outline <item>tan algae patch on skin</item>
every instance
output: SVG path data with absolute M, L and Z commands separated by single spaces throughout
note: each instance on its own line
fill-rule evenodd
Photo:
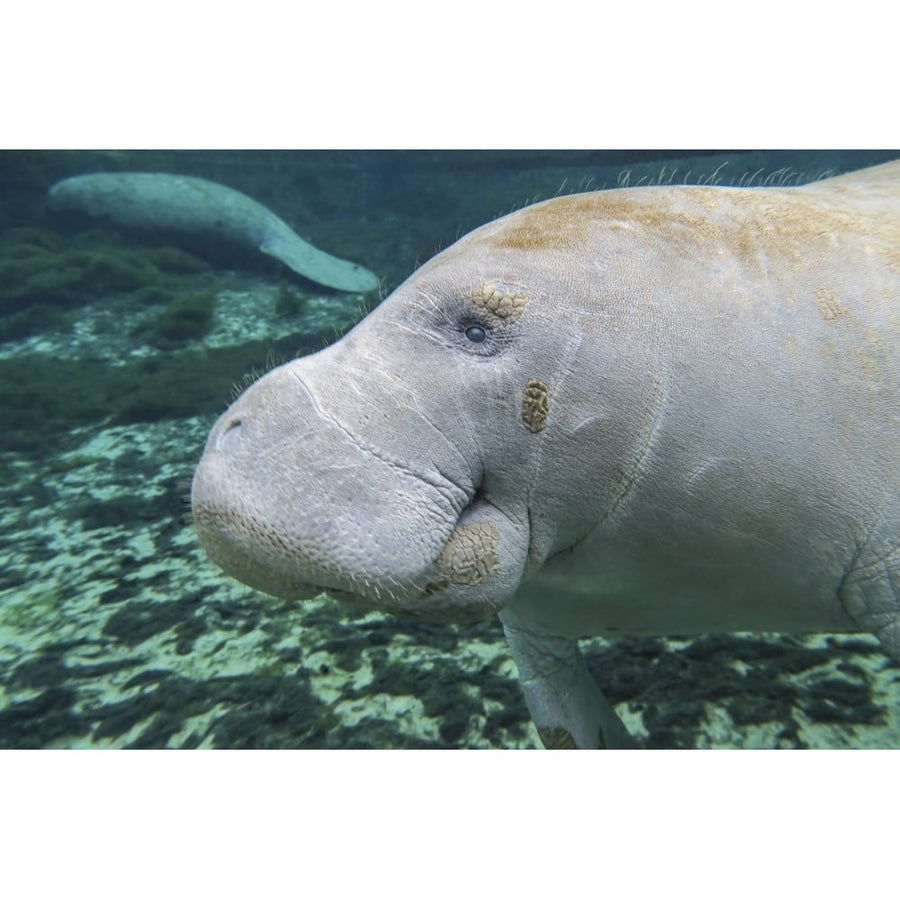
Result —
M 845 317 L 849 315 L 849 311 L 841 305 L 838 298 L 833 290 L 825 288 L 819 288 L 814 295 L 814 301 L 825 321 L 832 322 Z
M 546 382 L 536 379 L 532 379 L 527 382 L 523 395 L 522 410 L 522 421 L 526 428 L 533 433 L 539 433 L 545 429 L 550 407 L 549 394 L 549 388 Z
M 686 187 L 669 186 L 662 188 L 635 188 L 624 191 L 596 192 L 557 198 L 518 211 L 485 239 L 498 247 L 527 251 L 546 250 L 582 251 L 598 239 L 598 228 L 621 232 L 636 229 L 648 238 L 669 243 L 677 253 L 695 252 L 699 248 L 721 247 L 749 265 L 757 262 L 762 251 L 768 256 L 794 262 L 818 246 L 827 249 L 828 236 L 845 232 L 869 235 L 889 262 L 896 257 L 900 243 L 900 227 L 894 216 L 861 216 L 834 206 L 829 198 L 799 192 L 803 189 L 786 190 L 750 188 Z
M 471 586 L 486 583 L 500 568 L 500 560 L 498 550 L 500 535 L 496 525 L 487 519 L 479 522 L 460 525 L 455 529 L 437 559 L 435 569 L 439 582 Z
M 524 294 L 517 290 L 494 280 L 484 282 L 471 292 L 469 296 L 475 306 L 485 312 L 493 319 L 507 323 L 513 323 L 519 320 L 526 312 L 528 301 Z

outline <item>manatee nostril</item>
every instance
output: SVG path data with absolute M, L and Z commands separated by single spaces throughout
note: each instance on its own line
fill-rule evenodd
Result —
M 240 418 L 235 417 L 229 420 L 224 426 L 217 437 L 216 444 L 216 449 L 220 450 L 226 447 L 236 439 L 239 432 L 243 424 Z

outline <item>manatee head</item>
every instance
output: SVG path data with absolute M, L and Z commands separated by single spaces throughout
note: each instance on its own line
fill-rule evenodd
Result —
M 445 621 L 476 619 L 500 610 L 526 574 L 579 539 L 591 525 L 582 511 L 586 495 L 599 496 L 593 481 L 616 484 L 616 476 L 601 465 L 577 480 L 569 476 L 584 461 L 578 442 L 612 440 L 618 432 L 597 412 L 596 383 L 571 376 L 581 366 L 582 330 L 572 288 L 573 260 L 564 246 L 537 255 L 515 241 L 498 240 L 516 221 L 510 227 L 493 223 L 469 235 L 426 264 L 341 340 L 320 352 L 282 365 L 257 381 L 238 398 L 214 426 L 193 480 L 192 505 L 198 535 L 212 560 L 240 581 L 281 598 L 305 598 L 324 592 L 362 607 Z M 611 447 L 610 468 L 622 456 Z

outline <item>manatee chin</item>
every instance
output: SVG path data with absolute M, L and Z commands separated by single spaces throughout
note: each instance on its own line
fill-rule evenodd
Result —
M 300 578 L 284 564 L 283 554 L 278 552 L 279 540 L 266 525 L 254 517 L 201 499 L 196 475 L 193 490 L 192 517 L 199 540 L 210 560 L 230 576 L 248 586 L 281 599 L 294 600 L 308 600 L 321 593 L 325 589 Z
M 409 604 L 415 605 L 426 592 L 434 562 L 427 561 L 418 567 L 414 560 L 395 557 L 396 573 L 384 566 L 376 573 L 348 564 L 355 554 L 345 552 L 348 546 L 329 539 L 319 542 L 307 535 L 292 534 L 282 523 L 247 507 L 239 508 L 206 499 L 205 469 L 200 468 L 193 487 L 193 517 L 197 534 L 210 560 L 230 575 L 250 587 L 281 599 L 303 601 L 324 593 L 350 605 L 374 611 L 401 611 Z M 371 550 L 363 548 L 360 558 L 370 558 Z

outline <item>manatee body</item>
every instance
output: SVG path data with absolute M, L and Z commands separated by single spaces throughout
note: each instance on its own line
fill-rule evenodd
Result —
M 274 257 L 299 274 L 317 283 L 343 291 L 365 292 L 377 289 L 379 282 L 374 273 L 359 265 L 329 255 L 300 238 L 282 219 L 253 199 L 224 185 L 196 177 L 158 173 L 119 173 L 82 175 L 65 179 L 52 187 L 48 195 L 48 207 L 51 213 L 77 215 L 106 222 L 123 229 L 157 232 L 251 248 Z
M 900 161 L 794 188 L 643 187 L 562 197 L 531 206 L 479 228 L 428 262 L 344 338 L 323 351 L 272 370 L 245 392 L 215 424 L 194 477 L 191 501 L 198 534 L 213 561 L 238 579 L 281 598 L 306 598 L 324 591 L 357 606 L 455 623 L 499 612 L 534 721 L 548 746 L 628 746 L 628 734 L 586 670 L 576 640 L 587 635 L 657 635 L 757 630 L 786 632 L 869 631 L 900 661 Z

